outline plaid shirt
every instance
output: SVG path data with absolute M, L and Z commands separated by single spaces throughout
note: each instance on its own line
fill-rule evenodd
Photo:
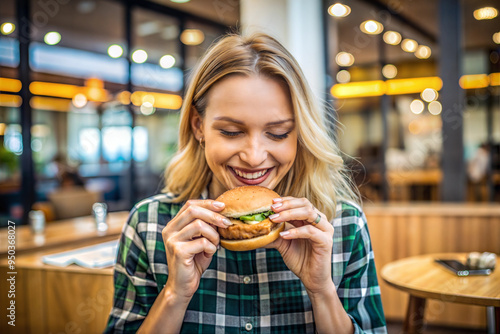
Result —
M 203 275 L 197 291 L 191 301 L 185 314 L 181 333 L 315 333 L 315 326 L 311 302 L 301 281 L 286 266 L 279 252 L 273 249 L 260 249 L 253 251 L 233 252 L 222 248 L 216 252 L 210 265 Z M 183 204 L 173 204 L 169 195 L 161 194 L 142 201 L 134 207 L 122 232 L 114 275 L 115 290 L 113 306 L 105 332 L 136 332 L 168 279 L 168 269 L 161 231 L 178 212 Z M 354 324 L 355 332 L 386 333 L 385 322 L 366 219 L 360 208 L 354 204 L 338 203 L 336 217 L 333 221 L 335 230 L 332 257 L 332 276 L 340 300 Z

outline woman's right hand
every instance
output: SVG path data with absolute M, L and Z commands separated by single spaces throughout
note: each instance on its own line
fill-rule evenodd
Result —
M 217 213 L 223 210 L 225 204 L 212 200 L 189 200 L 166 226 L 162 231 L 162 235 L 165 245 L 168 268 L 168 279 L 165 287 L 171 296 L 175 296 L 188 303 L 198 288 L 201 276 L 208 267 L 219 244 L 219 234 L 215 228 L 219 227 L 226 228 L 232 223 L 228 219 Z

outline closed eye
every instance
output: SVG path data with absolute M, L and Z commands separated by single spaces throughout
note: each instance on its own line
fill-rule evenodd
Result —
M 240 133 L 241 135 L 241 131 L 231 131 L 219 130 L 222 135 L 229 137 L 234 137 L 239 135 Z
M 269 133 L 268 131 L 268 135 L 272 138 L 276 140 L 282 140 L 287 138 L 291 131 L 287 132 L 283 134 L 277 134 Z

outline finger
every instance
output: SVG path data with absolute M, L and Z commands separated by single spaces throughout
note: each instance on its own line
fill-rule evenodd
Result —
M 280 235 L 283 239 L 287 240 L 298 239 L 308 239 L 315 243 L 323 244 L 329 247 L 332 243 L 332 236 L 330 233 L 326 233 L 318 229 L 311 225 L 305 225 L 298 228 L 294 228 L 281 232 Z
M 203 253 L 208 254 L 206 255 L 212 256 L 217 251 L 217 247 L 211 242 L 207 239 L 202 237 L 202 238 L 195 239 L 184 243 L 183 246 L 183 253 L 187 255 L 189 258 L 193 257 L 198 254 Z
M 230 220 L 223 216 L 218 213 L 204 207 L 199 206 L 195 205 L 190 205 L 181 213 L 176 215 L 176 217 L 166 226 L 170 225 L 170 228 L 179 231 L 192 222 L 196 219 L 200 219 L 207 223 L 217 227 L 226 228 L 232 224 Z
M 279 201 L 273 200 L 274 204 L 271 206 L 274 212 L 278 213 L 279 212 L 295 208 L 303 208 L 312 212 L 315 210 L 314 206 L 310 202 L 309 200 L 305 198 L 300 198 L 286 197 Z
M 205 200 L 188 200 L 179 211 L 178 214 L 184 212 L 187 208 L 191 206 L 195 206 L 204 207 L 204 208 L 218 212 L 224 209 L 225 205 L 223 202 L 216 201 L 209 199 Z
M 216 246 L 219 244 L 219 233 L 211 226 L 200 219 L 196 219 L 196 220 L 186 226 L 177 234 L 176 238 L 180 241 L 187 241 L 196 239 L 202 237 L 206 238 L 212 243 Z
M 326 216 L 318 211 L 312 207 L 302 207 L 285 209 L 268 217 L 275 223 L 284 222 L 288 222 L 297 227 L 303 226 L 305 221 L 309 225 L 313 225 L 314 227 L 326 232 L 331 229 L 331 224 L 327 222 Z M 318 213 L 320 218 L 318 223 L 315 223 L 318 217 Z

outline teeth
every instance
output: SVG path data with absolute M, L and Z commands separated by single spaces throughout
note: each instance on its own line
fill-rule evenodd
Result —
M 258 172 L 252 173 L 245 173 L 236 169 L 233 169 L 238 176 L 248 179 L 255 179 L 260 177 L 265 174 L 268 170 L 263 170 Z

